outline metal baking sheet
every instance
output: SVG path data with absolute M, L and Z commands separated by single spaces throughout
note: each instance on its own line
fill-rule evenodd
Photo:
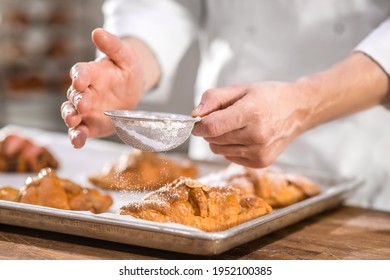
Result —
M 283 170 L 298 172 L 311 178 L 317 182 L 323 190 L 321 194 L 281 209 L 277 209 L 266 215 L 221 232 L 205 232 L 194 228 L 172 223 L 160 223 L 137 219 L 130 216 L 123 216 L 116 214 L 120 206 L 127 204 L 131 200 L 138 200 L 143 194 L 141 193 L 108 192 L 113 196 L 114 204 L 110 209 L 109 213 L 97 214 L 81 211 L 69 211 L 33 205 L 4 201 L 0 201 L 0 223 L 69 234 L 176 252 L 198 255 L 216 255 L 253 240 L 326 210 L 340 205 L 362 182 L 352 178 L 342 178 L 321 172 L 285 165 L 279 165 Z M 99 171 L 105 163 L 114 161 L 129 148 L 124 145 L 101 140 L 90 141 L 85 148 L 78 150 L 72 148 L 65 134 L 20 127 L 8 126 L 0 132 L 14 131 L 33 138 L 38 142 L 46 145 L 57 157 L 61 164 L 58 175 L 65 178 L 70 179 L 84 186 L 92 187 L 87 181 L 87 176 L 93 172 Z M 22 186 L 25 180 L 29 174 L 20 174 L 0 173 L 0 185 Z M 198 163 L 202 178 L 207 181 L 206 173 L 222 171 L 226 166 L 220 164 Z

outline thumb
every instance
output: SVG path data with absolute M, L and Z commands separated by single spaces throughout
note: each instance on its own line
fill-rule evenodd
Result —
M 247 86 L 243 85 L 234 85 L 234 86 L 212 89 L 207 90 L 202 96 L 199 104 L 192 112 L 192 116 L 196 117 L 198 116 L 202 117 L 211 113 L 212 112 L 224 109 L 233 104 L 244 96 L 247 90 Z
M 129 60 L 131 55 L 130 51 L 125 48 L 125 45 L 119 37 L 112 34 L 101 28 L 96 28 L 92 33 L 92 39 L 96 47 L 116 64 L 120 67 L 126 66 Z

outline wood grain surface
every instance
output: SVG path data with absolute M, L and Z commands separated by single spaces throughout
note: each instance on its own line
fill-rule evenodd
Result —
M 322 259 L 327 260 L 340 259 L 363 260 L 390 260 L 390 213 L 360 208 L 341 206 L 288 227 L 233 249 L 220 255 L 207 257 L 201 256 L 182 254 L 86 238 L 68 235 L 0 224 L 0 260 L 67 260 L 84 259 L 88 260 L 163 259 L 229 259 L 233 260 L 238 259 L 303 260 L 315 260 Z

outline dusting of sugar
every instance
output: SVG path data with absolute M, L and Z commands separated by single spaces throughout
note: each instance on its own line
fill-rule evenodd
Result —
M 119 159 L 115 168 L 115 171 L 119 173 L 119 172 L 123 172 L 129 168 L 129 167 L 134 166 L 136 162 L 138 157 L 141 155 L 141 151 L 137 150 L 134 150 L 133 152 L 129 154 L 125 154 L 121 155 Z
M 115 127 L 118 135 L 122 140 L 124 142 L 137 149 L 148 151 L 166 151 L 176 147 L 187 139 L 192 128 L 192 123 L 177 121 L 152 121 L 148 120 L 144 121 L 143 120 L 131 121 L 127 120 L 125 121 L 117 121 Z
M 197 179 L 199 180 L 197 181 L 210 185 L 219 185 L 223 186 L 227 184 L 228 179 L 234 176 L 237 176 L 245 174 L 246 172 L 244 167 L 239 165 L 233 164 L 231 164 L 224 170 L 218 172 L 210 173 L 207 175 Z

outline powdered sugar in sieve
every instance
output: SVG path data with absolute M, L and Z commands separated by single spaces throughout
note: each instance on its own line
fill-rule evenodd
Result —
M 119 110 L 106 112 L 105 115 L 109 116 L 111 119 L 119 137 L 123 142 L 139 150 L 154 152 L 168 151 L 177 147 L 186 141 L 190 135 L 193 127 L 196 122 L 200 121 L 200 117 L 195 118 L 190 116 L 178 114 L 174 114 L 158 112 Z

